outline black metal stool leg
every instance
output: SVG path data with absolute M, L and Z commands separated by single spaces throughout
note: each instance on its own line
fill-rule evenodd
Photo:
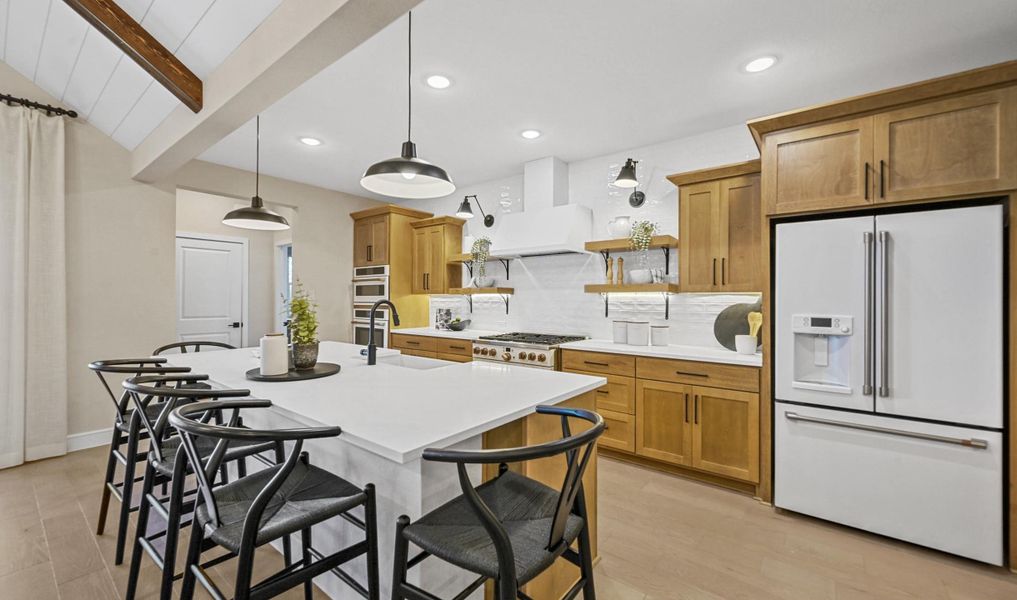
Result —
M 120 510 L 114 565 L 119 565 L 123 563 L 129 520 L 133 497 L 133 492 L 138 450 L 139 420 L 137 414 L 132 414 L 128 434 L 128 440 L 124 478 L 124 483 L 121 492 L 122 500 Z
M 148 519 L 150 511 L 150 507 L 146 499 L 154 487 L 154 480 L 157 474 L 152 467 L 146 463 L 146 468 L 141 496 L 141 505 L 138 512 L 138 519 L 130 564 L 127 588 L 125 595 L 125 600 L 131 600 L 135 597 L 142 559 L 143 548 L 140 540 L 148 534 Z
M 186 462 L 184 454 L 180 452 L 175 459 L 174 470 L 170 484 L 170 492 L 165 537 L 165 549 L 163 555 L 163 564 L 161 586 L 161 600 L 170 600 L 172 596 L 172 589 L 176 566 L 176 556 L 179 533 L 184 491 L 186 484 Z
M 311 528 L 306 528 L 301 531 L 301 539 L 303 563 L 304 567 L 310 565 L 312 559 L 311 550 Z M 313 584 L 311 580 L 308 580 L 303 583 L 305 600 L 313 600 Z
M 406 580 L 408 561 L 408 541 L 403 534 L 404 529 L 410 524 L 410 519 L 405 515 L 398 517 L 395 538 L 395 544 L 393 570 L 392 593 L 391 600 L 405 600 L 401 589 Z
M 200 557 L 203 539 L 203 531 L 196 518 L 190 530 L 190 538 L 181 589 L 181 600 L 192 600 L 196 581 L 195 575 L 191 570 L 192 566 L 199 564 Z
M 117 459 L 114 453 L 119 447 L 121 443 L 121 431 L 114 425 L 112 440 L 110 446 L 100 506 L 100 510 L 97 522 L 97 527 L 96 534 L 101 536 L 104 532 L 105 524 L 112 492 L 110 488 L 114 481 Z
M 367 498 L 365 505 L 365 519 L 367 546 L 367 584 L 369 600 L 379 600 L 379 563 L 377 529 L 377 512 L 375 490 L 374 484 L 368 484 L 364 487 Z

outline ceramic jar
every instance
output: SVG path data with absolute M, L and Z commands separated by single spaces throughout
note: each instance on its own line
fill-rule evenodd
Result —
M 631 220 L 629 216 L 619 216 L 616 217 L 608 223 L 608 230 L 612 238 L 624 238 L 629 236 L 631 229 Z

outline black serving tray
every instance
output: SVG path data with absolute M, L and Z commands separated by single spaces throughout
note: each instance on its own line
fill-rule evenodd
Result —
M 251 369 L 246 372 L 246 378 L 253 381 L 264 382 L 277 382 L 298 381 L 315 379 L 330 376 L 340 372 L 341 366 L 333 363 L 319 362 L 312 368 L 299 370 L 291 369 L 286 374 L 269 376 L 264 376 L 260 374 L 260 368 Z

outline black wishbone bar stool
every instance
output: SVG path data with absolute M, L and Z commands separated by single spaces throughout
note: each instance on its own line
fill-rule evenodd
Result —
M 539 445 L 509 449 L 467 451 L 428 449 L 422 454 L 425 460 L 456 463 L 463 494 L 412 523 L 405 514 L 397 520 L 392 600 L 441 600 L 432 594 L 407 582 L 407 571 L 431 555 L 480 576 L 454 598 L 464 599 L 489 580 L 494 580 L 496 600 L 528 599 L 519 589 L 552 565 L 560 556 L 579 567 L 581 577 L 562 598 L 570 600 L 582 592 L 584 600 L 595 600 L 591 550 L 582 477 L 593 453 L 596 440 L 605 431 L 602 416 L 590 411 L 559 407 L 539 406 L 536 413 L 560 416 L 563 438 Z M 563 454 L 567 466 L 561 490 L 556 490 L 508 469 L 508 464 L 552 457 Z M 466 468 L 470 464 L 500 464 L 498 476 L 474 488 Z M 571 435 L 569 417 L 592 423 L 590 428 L 578 434 Z M 423 550 L 409 559 L 409 542 Z M 578 539 L 578 552 L 570 547 Z
M 160 594 L 162 600 L 170 600 L 174 581 L 179 531 L 186 522 L 185 517 L 193 508 L 194 491 L 187 491 L 188 460 L 181 448 L 181 439 L 169 423 L 169 415 L 180 403 L 250 396 L 250 391 L 245 389 L 214 389 L 203 383 L 209 377 L 198 373 L 161 376 L 145 375 L 124 380 L 123 386 L 129 393 L 149 440 L 149 448 L 127 587 L 126 600 L 135 598 L 143 549 L 162 571 Z M 282 459 L 273 443 L 235 442 L 225 451 L 224 462 L 235 461 L 240 477 L 246 473 L 246 458 L 262 452 L 277 452 L 276 459 Z M 216 444 L 208 440 L 199 440 L 197 451 L 205 458 L 212 454 Z M 153 512 L 165 523 L 164 527 L 154 526 L 150 519 Z M 168 484 L 170 493 L 155 494 L 156 485 L 165 490 Z M 160 408 L 155 418 L 151 417 L 153 405 Z M 276 464 L 266 459 L 266 464 Z
M 200 340 L 202 341 L 184 341 L 171 343 L 161 346 L 154 351 L 153 355 L 157 356 L 165 354 L 171 350 L 177 350 L 181 353 L 188 353 L 188 347 L 195 352 L 201 352 L 201 348 L 237 349 L 236 347 L 226 343 L 214 341 Z
M 133 502 L 134 485 L 142 480 L 135 475 L 138 459 L 144 460 L 144 454 L 139 449 L 139 445 L 148 435 L 143 431 L 140 420 L 131 407 L 129 394 L 125 389 L 117 396 L 107 380 L 106 376 L 138 376 L 146 374 L 161 374 L 186 373 L 190 371 L 190 367 L 173 367 L 165 366 L 167 359 L 156 357 L 99 360 L 89 363 L 88 368 L 95 372 L 115 407 L 115 417 L 104 482 L 96 535 L 103 535 L 111 496 L 115 497 L 120 503 L 115 555 L 115 564 L 119 566 L 123 562 L 130 512 L 137 510 Z M 124 478 L 119 483 L 115 479 L 117 462 L 124 466 Z M 152 405 L 152 419 L 158 414 L 160 407 Z
M 196 580 L 215 598 L 225 598 L 206 573 L 205 568 L 238 557 L 233 599 L 240 600 L 272 598 L 302 583 L 306 599 L 312 598 L 314 576 L 330 571 L 363 597 L 373 600 L 379 599 L 376 508 L 373 483 L 360 488 L 337 476 L 310 464 L 307 453 L 301 451 L 304 440 L 336 437 L 342 432 L 339 427 L 268 430 L 255 430 L 236 427 L 241 410 L 269 408 L 272 401 L 246 399 L 194 403 L 177 408 L 171 413 L 170 422 L 180 433 L 185 450 L 195 472 L 200 495 L 193 520 L 181 594 L 183 600 L 192 598 Z M 282 463 L 216 488 L 214 479 L 230 442 L 274 443 L 282 450 L 287 444 L 291 450 Z M 256 548 L 297 532 L 301 534 L 302 558 L 252 586 L 252 573 Z M 364 540 L 325 556 L 312 547 L 311 527 L 338 515 L 366 533 Z M 365 586 L 352 577 L 341 565 L 366 554 L 368 580 Z M 227 426 L 211 424 L 212 412 L 233 411 Z M 199 444 L 202 439 L 216 441 L 215 450 L 206 460 L 199 453 Z M 224 548 L 229 552 L 201 564 L 201 553 L 216 547 Z M 363 506 L 363 518 L 355 516 L 351 511 Z

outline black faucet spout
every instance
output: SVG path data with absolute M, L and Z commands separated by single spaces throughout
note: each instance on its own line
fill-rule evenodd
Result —
M 390 300 L 382 299 L 374 303 L 371 309 L 370 314 L 369 333 L 367 351 L 368 349 L 367 360 L 367 365 L 376 365 L 377 346 L 374 339 L 375 333 L 375 324 L 376 312 L 381 305 L 387 305 L 391 311 L 391 320 L 394 325 L 398 326 L 400 323 L 398 312 L 394 304 Z

